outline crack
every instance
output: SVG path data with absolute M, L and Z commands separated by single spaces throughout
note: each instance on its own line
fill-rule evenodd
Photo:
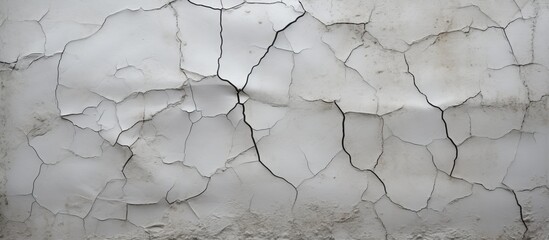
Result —
M 124 186 L 126 185 L 127 181 L 128 180 L 126 175 L 124 171 L 127 165 L 133 157 L 134 155 L 133 151 L 131 151 L 131 148 L 127 146 L 125 146 L 130 152 L 131 154 L 130 155 L 123 165 L 121 171 L 126 181 L 125 180 Z
M 540 185 L 532 188 L 528 188 L 517 190 L 515 191 L 520 192 L 530 192 L 535 191 L 539 189 L 544 189 L 548 191 L 549 191 L 549 186 L 545 185 Z
M 374 212 L 376 219 L 378 219 L 378 220 L 381 224 L 384 230 L 385 234 L 385 240 L 387 240 L 389 236 L 389 234 L 387 230 L 386 226 L 382 219 L 380 218 L 379 214 L 376 209 L 374 204 L 372 208 Z
M 312 175 L 313 176 L 304 179 L 298 184 L 297 188 L 299 188 L 307 181 L 313 179 L 319 174 L 324 171 L 330 166 L 333 161 L 341 151 L 339 151 L 331 157 L 329 162 L 321 169 L 315 174 L 312 173 L 312 171 L 311 170 Z
M 217 60 L 217 68 L 216 72 L 219 79 L 226 82 L 234 88 L 237 99 L 237 104 L 232 108 L 234 109 L 237 105 L 241 105 L 242 107 L 243 122 L 247 125 L 250 131 L 250 135 L 255 151 L 257 155 L 258 162 L 272 175 L 277 178 L 282 180 L 289 184 L 293 188 L 295 192 L 295 196 L 293 204 L 292 209 L 296 202 L 297 201 L 298 193 L 297 187 L 292 184 L 286 179 L 276 174 L 262 161 L 257 142 L 254 136 L 254 130 L 250 123 L 247 121 L 246 110 L 245 104 L 241 101 L 240 94 L 241 92 L 245 93 L 244 89 L 248 83 L 250 75 L 252 74 L 254 69 L 261 64 L 261 62 L 265 57 L 273 46 L 277 38 L 278 34 L 286 29 L 300 18 L 305 15 L 305 12 L 299 16 L 293 21 L 288 24 L 283 28 L 275 33 L 273 40 L 262 57 L 260 59 L 250 70 L 247 76 L 245 85 L 240 89 L 230 81 L 224 78 L 220 74 L 220 61 L 223 55 L 223 47 L 224 43 L 223 32 L 223 9 L 219 9 L 193 3 L 194 2 L 188 1 L 195 5 L 209 8 L 213 10 L 219 11 L 220 30 L 219 35 L 221 39 L 219 49 L 220 47 L 220 54 Z
M 203 175 L 203 177 L 208 179 L 207 183 L 206 181 L 206 186 L 204 188 L 201 192 L 197 194 L 187 198 L 183 200 L 176 200 L 172 202 L 170 202 L 168 201 L 169 204 L 171 204 L 175 202 L 187 202 L 189 206 L 191 206 L 190 205 L 189 201 L 198 197 L 202 195 L 208 188 L 211 181 L 211 177 L 204 177 Z M 166 195 L 166 201 L 167 199 L 168 192 Z M 197 217 L 199 216 L 197 215 L 196 215 Z M 215 173 L 214 174 L 215 176 Z M 174 184 L 175 186 L 175 183 Z M 193 211 L 194 213 L 194 210 Z
M 522 12 L 522 7 L 518 4 L 516 0 L 513 0 L 513 2 L 517 8 L 522 18 L 524 18 L 524 16 Z
M 295 186 L 286 179 L 282 177 L 277 175 L 269 168 L 266 165 L 261 159 L 261 158 L 258 146 L 254 136 L 254 132 L 252 127 L 246 119 L 247 117 L 245 113 L 245 105 L 241 103 L 242 107 L 243 121 L 249 127 L 251 134 L 251 140 L 252 140 L 259 163 L 266 169 L 275 177 L 280 179 L 284 181 L 294 188 L 295 192 L 295 196 L 293 204 L 294 206 L 296 202 L 298 197 L 298 190 L 296 186 Z M 292 208 L 293 210 L 293 205 Z
M 449 34 L 462 32 L 467 33 L 473 30 L 484 32 L 490 29 L 499 29 L 503 31 L 507 41 L 509 45 L 511 45 L 505 33 L 506 28 L 511 24 L 519 20 L 527 20 L 531 18 L 516 18 L 511 21 L 504 26 L 486 26 L 486 28 L 480 28 L 471 26 L 471 24 L 463 27 L 463 28 L 451 30 L 441 31 L 437 33 L 426 35 L 418 39 L 414 40 L 410 42 L 402 41 L 407 44 L 407 49 L 404 51 L 400 51 L 393 49 L 385 47 L 379 42 L 379 40 L 368 32 L 364 33 L 372 37 L 377 41 L 373 43 L 379 44 L 384 50 L 401 53 L 405 53 L 413 45 L 425 41 L 431 38 L 436 38 L 430 45 L 432 45 L 437 42 L 439 38 L 445 35 Z M 515 60 L 517 59 L 513 52 L 513 56 L 515 56 Z M 497 24 L 496 22 L 492 20 L 493 23 Z M 474 7 L 472 6 L 466 6 L 469 7 Z M 487 14 L 482 13 L 485 15 Z
M 183 62 L 183 55 L 181 51 L 182 43 L 183 45 L 182 41 L 179 36 L 181 32 L 181 29 L 179 25 L 179 15 L 175 8 L 173 6 L 171 1 L 169 4 L 170 9 L 172 10 L 175 17 L 176 29 L 177 29 L 175 37 L 176 40 L 179 44 L 179 66 L 182 71 L 181 71 L 186 77 L 186 74 L 181 67 Z
M 313 177 L 317 175 L 314 173 L 313 172 L 310 167 L 309 161 L 305 153 L 301 148 L 302 147 L 298 147 L 300 151 L 305 159 L 306 165 L 308 170 L 311 174 Z
M 243 91 L 243 90 L 247 85 L 249 81 L 250 76 L 253 72 L 254 69 L 261 64 L 262 60 L 266 57 L 270 50 L 274 45 L 276 41 L 278 38 L 279 33 L 285 30 L 296 22 L 306 14 L 306 11 L 305 11 L 295 19 L 289 23 L 281 29 L 275 32 L 275 35 L 271 43 L 267 48 L 264 54 L 263 55 L 256 64 L 251 67 L 250 71 L 247 75 L 246 77 L 246 81 L 242 89 L 239 89 L 238 92 Z
M 507 28 L 506 27 L 502 29 L 502 31 L 506 40 L 506 42 L 508 43 L 512 56 L 513 54 L 514 61 L 518 64 L 519 62 L 516 55 L 512 45 L 506 31 Z
M 517 141 L 517 145 L 513 148 L 515 149 L 514 155 L 512 160 L 507 167 L 504 175 L 502 179 L 501 178 L 501 183 L 505 185 L 505 180 L 507 177 L 511 168 L 516 161 L 517 159 L 517 155 L 519 151 L 519 147 L 521 144 L 523 138 L 523 134 L 525 133 L 520 133 L 519 138 Z M 516 130 L 512 130 L 508 133 L 506 133 L 506 135 L 513 131 L 518 131 Z M 524 116 L 523 119 L 525 118 Z M 526 113 L 525 114 L 526 116 Z
M 25 133 L 26 139 L 27 141 L 27 145 L 33 150 L 35 154 L 41 162 L 40 166 L 39 167 L 38 172 L 35 178 L 33 179 L 31 193 L 30 193 L 33 198 L 35 203 L 39 204 L 36 199 L 35 192 L 36 182 L 40 175 L 42 171 L 42 167 L 46 164 L 40 156 L 34 147 L 30 144 L 30 140 L 28 136 L 29 135 Z M 28 217 L 25 220 L 25 221 L 29 219 L 32 214 L 32 204 L 31 206 L 31 210 Z
M 416 79 L 414 74 L 410 71 L 410 66 L 407 59 L 406 55 L 404 52 L 403 56 L 405 63 L 407 67 L 407 73 L 411 75 L 412 77 L 413 83 L 418 92 L 422 95 L 423 95 L 427 103 L 431 106 L 437 109 L 441 112 L 441 119 L 444 123 L 446 136 L 450 141 L 454 147 L 455 151 L 455 156 L 453 160 L 453 164 L 449 175 L 452 176 L 453 173 L 455 169 L 456 163 L 456 161 L 458 157 L 458 147 L 453 139 L 450 137 L 448 129 L 448 125 L 444 117 L 444 112 L 445 112 L 442 108 L 431 103 L 428 98 L 426 94 L 421 91 L 416 83 Z
M 520 214 L 520 218 L 522 223 L 525 228 L 525 230 L 523 234 L 523 239 L 526 239 L 525 236 L 528 232 L 529 229 L 527 224 L 523 215 L 523 208 L 518 199 L 516 192 L 513 190 L 509 190 L 513 195 L 517 205 L 518 205 Z
M 435 175 L 433 183 L 432 188 L 429 195 L 428 199 L 426 201 L 425 207 L 421 208 L 419 211 L 423 210 L 424 209 L 430 209 L 429 207 L 429 203 L 431 200 L 437 184 L 437 181 L 438 175 L 440 171 L 436 166 L 436 165 L 434 162 L 434 158 L 432 154 L 428 151 L 431 156 L 431 158 L 433 165 L 437 170 Z
M 536 13 L 536 17 L 534 17 L 532 26 L 530 46 L 530 49 L 532 49 L 531 54 L 531 61 L 535 61 L 534 45 L 535 39 L 536 33 L 535 35 L 537 24 L 538 19 L 537 15 L 537 11 Z
M 338 102 L 334 101 L 334 104 L 338 109 L 342 115 L 342 132 L 341 145 L 343 150 L 349 158 L 349 162 L 352 167 L 357 170 L 362 172 L 363 171 L 371 172 L 381 183 L 383 187 L 385 194 L 387 194 L 387 189 L 385 184 L 381 178 L 377 175 L 373 169 L 367 169 L 363 170 L 354 165 L 352 161 L 352 157 L 350 153 L 346 150 L 345 143 L 345 127 L 346 115 L 337 103 Z M 378 157 L 376 161 L 376 166 L 377 166 L 380 156 L 381 158 L 382 152 Z M 382 148 L 383 150 L 383 146 L 382 144 Z M 374 168 L 375 170 L 375 165 Z

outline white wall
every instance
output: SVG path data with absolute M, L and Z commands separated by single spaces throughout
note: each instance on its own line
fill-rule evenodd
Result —
M 0 239 L 447 239 L 545 239 L 549 232 L 549 0 L 374 1 L 313 0 L 251 1 L 235 0 L 142 0 L 136 1 L 0 0 Z

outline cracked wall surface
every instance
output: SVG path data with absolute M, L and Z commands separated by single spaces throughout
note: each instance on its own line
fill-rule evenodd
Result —
M 116 0 L 77 1 L 65 0 L 0 0 L 0 239 L 549 239 L 549 0 L 416 0 Z

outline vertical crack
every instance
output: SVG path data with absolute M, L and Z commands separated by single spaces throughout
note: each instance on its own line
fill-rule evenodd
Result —
M 275 177 L 280 179 L 284 181 L 294 188 L 295 194 L 293 205 L 296 203 L 298 196 L 298 190 L 296 186 L 295 186 L 286 179 L 282 177 L 277 175 L 268 167 L 265 164 L 261 159 L 261 158 L 258 146 L 254 136 L 253 128 L 252 127 L 246 119 L 247 117 L 245 113 L 245 105 L 242 103 L 238 103 L 242 106 L 243 110 L 242 109 L 243 117 L 243 122 L 249 127 L 251 139 L 253 143 L 255 151 L 257 155 L 258 162 L 266 169 Z M 292 208 L 293 210 L 293 206 L 292 205 Z
M 509 190 L 513 193 L 517 206 L 518 204 L 520 216 L 521 221 L 525 228 L 525 230 L 523 234 L 523 239 L 527 239 L 526 237 L 526 233 L 527 235 L 529 229 L 527 224 L 524 218 L 523 212 L 523 208 L 518 199 L 516 192 L 513 190 Z
M 219 33 L 221 41 L 220 42 L 220 54 L 217 60 L 217 70 L 216 72 L 219 79 L 228 83 L 232 86 L 235 91 L 237 98 L 237 104 L 242 106 L 243 121 L 248 127 L 250 131 L 250 135 L 257 157 L 258 161 L 269 173 L 275 177 L 284 181 L 290 185 L 295 190 L 295 195 L 293 205 L 295 205 L 298 196 L 298 192 L 297 187 L 292 184 L 286 179 L 276 174 L 262 161 L 257 142 L 254 136 L 254 130 L 250 123 L 247 120 L 246 112 L 246 108 L 240 97 L 241 92 L 245 93 L 244 88 L 248 82 L 249 78 L 253 71 L 261 62 L 265 57 L 269 51 L 269 50 L 274 44 L 279 33 L 284 30 L 292 24 L 296 22 L 300 17 L 304 16 L 305 12 L 293 21 L 287 25 L 282 29 L 276 32 L 275 36 L 271 44 L 267 49 L 265 53 L 260 59 L 257 64 L 253 66 L 247 76 L 246 82 L 242 89 L 240 89 L 235 85 L 227 79 L 223 78 L 220 74 L 220 61 L 223 55 L 223 46 L 224 42 L 223 33 L 223 9 L 219 9 L 220 33 Z
M 352 157 L 350 153 L 347 150 L 345 146 L 345 136 L 346 138 L 345 129 L 345 125 L 346 115 L 337 103 L 338 102 L 334 101 L 334 104 L 338 109 L 342 115 L 343 119 L 342 120 L 342 132 L 341 145 L 343 150 L 349 158 L 349 162 L 351 166 L 355 169 L 359 171 L 367 171 L 372 173 L 382 184 L 385 194 L 387 194 L 387 191 L 386 186 L 382 179 L 372 170 L 369 169 L 363 170 L 354 165 L 352 161 Z
M 413 83 L 418 92 L 422 95 L 423 95 L 427 103 L 431 106 L 437 109 L 441 112 L 441 119 L 443 122 L 445 128 L 445 132 L 446 136 L 450 141 L 454 147 L 455 151 L 455 158 L 454 156 L 452 167 L 449 176 L 453 176 L 452 175 L 455 169 L 456 163 L 456 161 L 458 157 L 458 147 L 454 140 L 450 137 L 447 123 L 444 117 L 445 112 L 442 108 L 431 103 L 428 98 L 427 95 L 422 92 L 417 85 L 415 75 L 410 71 L 410 67 L 406 57 L 406 53 L 403 53 L 404 60 L 407 67 L 407 73 L 411 75 L 412 77 Z

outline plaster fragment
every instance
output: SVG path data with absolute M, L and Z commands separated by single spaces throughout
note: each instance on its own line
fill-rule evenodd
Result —
M 409 58 L 410 70 L 415 75 L 418 88 L 427 95 L 431 103 L 443 109 L 460 104 L 480 91 L 479 83 L 488 67 L 496 69 L 515 63 L 508 43 L 502 30 L 498 29 L 487 29 L 486 31 L 472 30 L 467 33 L 459 32 L 450 32 L 413 46 L 406 54 Z
M 407 209 L 416 211 L 427 206 L 427 202 L 429 198 L 435 182 L 436 173 L 436 169 L 431 159 L 431 156 L 425 147 L 419 146 L 404 142 L 394 137 L 392 137 L 384 142 L 384 151 L 380 158 L 379 163 L 374 170 L 385 184 L 387 188 L 387 195 L 391 200 Z
M 20 59 L 35 53 L 43 54 L 44 52 L 45 37 L 39 23 L 35 21 L 15 21 L 5 20 L 0 26 L 0 36 L 13 36 L 11 37 L 2 37 L 2 41 L 0 41 L 0 61 L 12 63 L 17 61 Z
M 373 169 L 379 157 L 382 153 L 382 146 L 383 142 L 382 135 L 382 119 L 374 115 L 369 115 L 353 113 L 345 113 L 345 135 L 344 144 L 351 157 L 352 164 L 362 170 L 369 169 Z
M 520 133 L 513 131 L 501 138 L 493 140 L 492 139 L 476 137 L 471 138 L 459 146 L 458 150 L 459 154 L 456 160 L 455 170 L 453 176 L 475 183 L 479 183 L 488 189 L 492 190 L 500 186 L 509 166 L 515 157 L 520 137 Z

